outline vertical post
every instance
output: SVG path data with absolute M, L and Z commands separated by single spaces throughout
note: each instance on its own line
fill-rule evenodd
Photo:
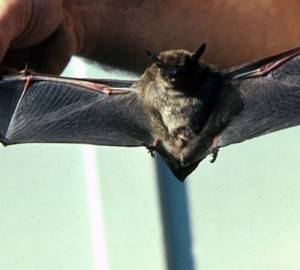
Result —
M 192 254 L 192 240 L 190 226 L 188 200 L 186 188 L 186 184 L 179 182 L 172 174 L 160 157 L 157 157 L 156 165 L 157 177 L 159 191 L 160 203 L 164 237 L 166 256 L 168 269 L 173 270 L 193 270 L 194 266 Z

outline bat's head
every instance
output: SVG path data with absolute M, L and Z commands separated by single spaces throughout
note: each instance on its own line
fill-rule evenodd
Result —
M 186 67 L 197 64 L 201 56 L 204 52 L 206 47 L 206 44 L 202 44 L 197 51 L 193 54 L 185 50 L 171 50 L 163 52 L 159 54 L 159 57 L 152 53 L 150 50 L 146 50 L 146 51 L 149 56 L 159 68 L 162 68 L 169 69 L 170 73 L 169 76 L 175 75 L 176 74 L 180 74 L 181 70 L 180 68 Z
M 153 66 L 152 66 L 165 81 L 172 85 L 175 89 L 186 92 L 189 91 L 191 85 L 195 85 L 195 78 L 199 78 L 200 73 L 208 67 L 198 62 L 204 52 L 207 44 L 202 44 L 199 48 L 195 53 L 191 53 L 185 50 L 171 50 L 160 53 L 158 57 L 147 49 L 147 53 L 154 62 Z

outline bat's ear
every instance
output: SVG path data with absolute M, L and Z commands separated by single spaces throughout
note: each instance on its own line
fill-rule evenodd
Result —
M 192 61 L 197 63 L 200 58 L 204 52 L 206 47 L 206 45 L 204 42 L 199 48 L 191 57 L 191 59 Z
M 147 53 L 157 66 L 158 67 L 162 67 L 162 64 L 159 58 L 149 50 L 146 50 Z

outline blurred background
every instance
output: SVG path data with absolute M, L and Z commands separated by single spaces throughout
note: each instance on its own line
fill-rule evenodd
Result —
M 158 158 L 152 159 L 145 148 L 131 148 L 52 144 L 34 144 L 0 147 L 0 269 L 13 270 L 41 269 L 106 270 L 141 269 L 145 270 L 186 269 L 219 270 L 300 269 L 300 169 L 298 156 L 300 128 L 296 127 L 221 149 L 217 161 L 211 165 L 208 157 L 183 184 L 176 180 Z M 85 63 L 78 58 L 73 58 L 63 75 L 68 76 L 106 78 L 137 78 L 131 75 L 105 69 Z

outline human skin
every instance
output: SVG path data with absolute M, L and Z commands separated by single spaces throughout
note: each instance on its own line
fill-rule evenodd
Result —
M 148 1 L 138 0 L 29 0 L 0 0 L 0 56 L 1 66 L 23 69 L 27 62 L 29 67 L 39 72 L 59 74 L 73 55 L 80 55 L 104 64 L 140 72 L 151 63 L 145 53 L 145 49 L 149 49 L 155 53 L 165 50 L 179 48 L 195 51 L 201 43 L 207 43 L 207 49 L 203 59 L 207 62 L 223 67 L 227 67 L 276 53 L 300 45 L 300 0 L 270 0 L 260 1 L 214 0 L 210 1 L 160 0 Z

